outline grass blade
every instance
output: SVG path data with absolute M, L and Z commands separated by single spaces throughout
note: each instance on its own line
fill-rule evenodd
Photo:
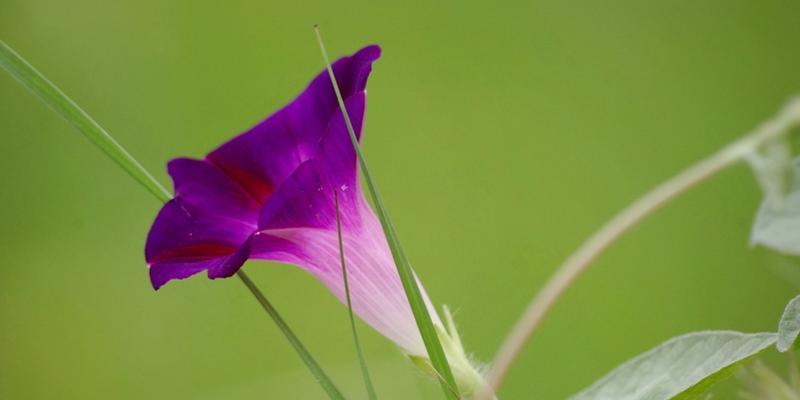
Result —
M 72 100 L 3 41 L 0 39 L 0 65 L 7 71 L 83 134 L 124 170 L 159 200 L 166 202 L 172 198 L 169 192 L 103 128 Z M 263 294 L 241 269 L 237 273 L 241 280 L 254 296 L 281 331 L 328 395 L 333 400 L 344 400 L 343 396 L 290 328 Z
M 71 99 L 10 47 L 4 41 L 0 40 L 0 65 L 11 75 L 35 94 L 53 110 L 64 118 L 107 155 L 125 171 L 157 198 L 163 202 L 168 201 L 171 197 L 168 191 L 136 160 L 97 123 Z
M 408 260 L 403 250 L 387 210 L 384 205 L 362 153 L 346 108 L 334 73 L 322 40 L 318 26 L 314 27 L 320 49 L 328 72 L 353 145 L 366 183 L 389 246 L 400 278 L 432 365 L 439 376 L 442 387 L 447 397 L 451 399 L 458 399 L 457 395 L 453 393 L 452 388 L 457 388 L 455 380 L 422 296 L 412 269 Z
M 334 195 L 336 214 L 337 235 L 343 279 L 350 322 L 356 350 L 369 400 L 377 400 L 377 396 L 373 385 L 370 376 L 357 331 L 355 321 L 351 300 L 347 270 L 345 258 L 341 222 L 341 217 L 338 196 L 338 192 L 334 190 Z
M 236 274 L 247 287 L 269 315 L 293 347 L 312 373 L 320 385 L 332 400 L 344 400 L 343 396 L 312 356 L 271 304 L 244 271 L 241 268 Z

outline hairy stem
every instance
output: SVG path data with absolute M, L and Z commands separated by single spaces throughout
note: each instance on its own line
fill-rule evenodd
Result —
M 516 323 L 496 354 L 487 382 L 487 388 L 475 399 L 480 400 L 488 400 L 502 383 L 514 362 L 543 319 L 578 276 L 585 271 L 598 256 L 625 233 L 655 211 L 690 188 L 750 155 L 762 145 L 778 138 L 792 127 L 800 123 L 800 99 L 794 99 L 777 115 L 749 134 L 739 139 L 659 185 L 621 211 L 591 236 L 574 252 L 561 265 L 532 300 Z

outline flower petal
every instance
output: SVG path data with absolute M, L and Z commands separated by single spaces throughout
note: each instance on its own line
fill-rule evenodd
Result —
M 355 313 L 363 320 L 383 335 L 392 340 L 410 355 L 428 357 L 406 296 L 393 262 L 392 256 L 383 236 L 382 230 L 374 215 L 369 215 L 373 221 L 360 229 L 343 232 L 343 239 L 352 305 Z M 300 228 L 288 228 L 262 231 L 260 237 L 272 239 L 270 244 L 254 242 L 251 258 L 294 264 L 312 274 L 324 284 L 343 304 L 347 301 L 339 255 L 337 232 L 326 229 Z M 443 326 L 424 290 L 420 285 L 434 323 Z
M 178 197 L 165 204 L 157 216 L 148 236 L 145 252 L 147 262 L 150 266 L 151 282 L 156 290 L 170 279 L 182 279 L 207 269 L 211 278 L 216 277 L 215 270 L 222 268 L 229 270 L 232 262 L 237 268 L 249 257 L 249 247 L 244 245 L 253 229 L 251 225 L 223 215 L 214 215 L 199 209 Z
M 174 182 L 176 197 L 165 205 L 159 213 L 149 233 L 145 251 L 146 259 L 150 267 L 151 282 L 156 289 L 171 279 L 182 279 L 207 269 L 211 278 L 223 276 L 233 267 L 238 268 L 249 255 L 249 248 L 243 246 L 248 238 L 255 230 L 260 205 L 245 191 L 218 168 L 206 161 L 182 158 L 173 160 L 168 165 L 168 171 Z
M 310 84 L 303 93 L 288 105 L 248 131 L 242 134 L 210 153 L 207 158 L 210 162 L 219 167 L 236 180 L 262 203 L 266 200 L 267 196 L 291 174 L 297 166 L 315 155 L 331 118 L 340 111 L 327 72 L 322 71 Z M 349 57 L 343 57 L 334 63 L 333 68 L 341 89 L 343 98 L 347 100 L 354 95 L 363 94 L 372 64 L 380 55 L 380 48 L 376 46 L 368 46 Z M 356 132 L 360 136 L 360 125 Z
M 279 189 L 269 200 L 261 211 L 259 221 L 259 230 L 303 227 L 335 229 L 334 191 L 338 192 L 344 225 L 348 227 L 358 225 L 359 210 L 358 206 L 362 197 L 357 180 L 357 166 L 355 152 L 341 112 L 337 118 L 333 118 L 325 130 L 325 135 L 316 158 L 305 162 L 298 167 L 291 176 L 282 183 Z M 348 100 L 346 106 L 356 129 L 362 126 L 365 97 L 362 93 L 353 96 Z
M 334 192 L 339 193 L 340 198 L 352 197 L 353 203 L 340 208 L 343 224 L 342 230 L 354 312 L 381 333 L 394 341 L 409 354 L 423 356 L 427 354 L 379 222 L 368 205 L 357 185 L 344 189 L 339 185 L 342 181 L 332 180 L 346 176 L 348 171 L 354 171 L 351 179 L 355 179 L 355 160 L 349 169 L 342 167 L 341 174 L 318 158 L 304 163 L 280 187 L 270 198 L 260 217 L 258 236 L 253 237 L 251 258 L 294 264 L 314 275 L 344 303 L 345 296 L 335 220 L 336 216 Z M 435 323 L 442 326 L 434 308 L 428 302 L 429 310 Z
M 282 184 L 279 191 L 275 193 L 261 211 L 259 222 L 259 230 L 294 228 L 331 228 L 335 224 L 332 194 L 333 188 L 324 181 L 315 160 L 310 160 L 299 166 L 288 180 Z
M 286 205 L 287 195 L 297 197 L 293 190 L 281 190 L 286 194 L 272 202 L 271 195 L 305 161 L 316 155 L 330 133 L 337 137 L 348 138 L 328 74 L 324 70 L 311 83 L 306 90 L 291 103 L 255 127 L 208 154 L 205 160 L 177 159 L 170 162 L 168 169 L 174 181 L 176 197 L 162 208 L 151 229 L 146 246 L 146 255 L 154 287 L 158 288 L 170 279 L 182 279 L 204 270 L 213 278 L 233 275 L 251 253 L 251 235 L 258 231 L 259 214 L 262 207 L 276 211 Z M 364 112 L 364 90 L 373 62 L 381 54 L 378 46 L 368 46 L 351 56 L 342 58 L 334 64 L 334 70 L 359 136 Z M 274 218 L 274 224 L 287 224 L 300 214 L 288 212 Z M 273 246 L 284 239 L 258 237 L 257 243 Z M 328 202 L 320 202 L 320 213 L 330 222 L 331 210 L 323 208 Z M 354 176 L 354 166 L 346 169 L 346 173 Z M 313 221 L 301 221 L 303 225 L 313 226 Z
M 207 161 L 184 158 L 171 160 L 168 166 L 168 171 L 173 180 L 175 189 L 175 196 L 192 205 L 203 212 L 231 218 L 253 225 L 262 205 L 244 189 L 221 170 Z

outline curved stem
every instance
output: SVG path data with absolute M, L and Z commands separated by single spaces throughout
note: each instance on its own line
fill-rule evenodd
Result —
M 743 159 L 756 150 L 763 144 L 778 137 L 800 121 L 800 99 L 794 99 L 776 116 L 749 134 L 732 143 L 659 185 L 624 209 L 591 236 L 573 253 L 564 262 L 529 304 L 501 346 L 494 360 L 494 364 L 487 381 L 487 388 L 475 399 L 480 400 L 488 400 L 502 383 L 513 363 L 544 318 L 561 296 L 580 274 L 584 272 L 599 255 L 626 232 L 636 225 L 653 212 L 690 188 L 729 166 Z

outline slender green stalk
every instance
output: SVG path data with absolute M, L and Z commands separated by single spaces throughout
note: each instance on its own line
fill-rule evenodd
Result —
M 348 276 L 345 258 L 341 222 L 341 217 L 339 205 L 338 192 L 334 191 L 335 206 L 336 212 L 336 217 L 337 235 L 344 286 L 349 317 L 351 327 L 355 346 L 367 392 L 369 400 L 377 400 L 377 396 L 372 382 L 360 342 L 356 327 L 355 319 L 352 307 Z
M 0 64 L 10 74 L 35 94 L 53 110 L 60 115 L 76 128 L 87 138 L 105 153 L 126 172 L 162 202 L 168 201 L 171 197 L 168 191 L 136 160 L 95 121 L 71 99 L 10 47 L 4 41 L 0 40 Z
M 800 371 L 798 368 L 796 353 L 796 351 L 793 346 L 786 352 L 788 360 L 788 372 L 789 382 L 791 386 L 796 391 L 800 392 Z
M 454 377 L 441 344 L 418 285 L 415 275 L 403 250 L 387 210 L 383 203 L 361 150 L 351 122 L 334 73 L 322 40 L 318 25 L 314 28 L 322 56 L 327 69 L 342 113 L 366 183 L 389 246 L 400 278 L 432 365 L 439 376 L 443 390 L 449 399 L 458 399 L 457 395 L 453 393 L 452 388 L 457 388 Z
M 287 339 L 310 370 L 316 379 L 331 399 L 336 400 L 344 400 L 343 396 L 297 337 L 275 309 L 263 294 L 244 271 L 241 269 L 237 271 L 237 275 L 272 319 Z
M 111 159 L 159 200 L 166 203 L 172 197 L 155 178 L 80 107 L 4 42 L 0 40 L 0 65 L 60 115 L 87 137 Z M 271 304 L 244 272 L 240 268 L 238 276 L 259 302 L 297 352 L 317 380 L 332 400 L 344 400 L 343 396 Z
M 489 400 L 503 382 L 515 360 L 544 318 L 572 283 L 611 245 L 633 227 L 657 210 L 691 188 L 738 162 L 753 156 L 761 146 L 777 139 L 794 127 L 800 125 L 800 98 L 794 98 L 776 116 L 764 123 L 748 134 L 731 143 L 654 188 L 622 210 L 591 236 L 569 256 L 531 301 L 502 344 L 495 357 L 486 387 L 475 399 L 480 400 Z

